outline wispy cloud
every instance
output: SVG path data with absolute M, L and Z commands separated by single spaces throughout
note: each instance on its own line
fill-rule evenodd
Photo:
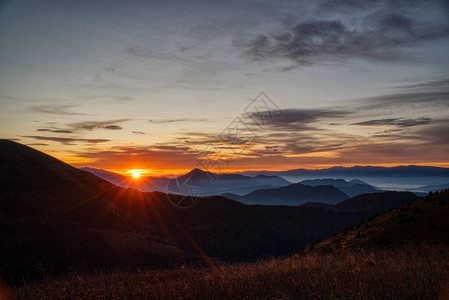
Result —
M 64 115 L 83 115 L 85 114 L 68 111 L 72 108 L 77 106 L 75 105 L 71 105 L 51 104 L 46 104 L 48 105 L 44 105 L 32 106 L 29 110 L 36 112 L 51 114 Z
M 120 123 L 121 123 L 133 120 L 135 120 L 127 118 L 129 119 L 120 119 L 101 121 L 87 121 L 72 123 L 67 124 L 67 126 L 73 130 L 86 130 L 91 131 L 95 129 L 119 130 L 123 128 L 122 127 L 115 124 Z
M 387 119 L 380 119 L 364 121 L 360 122 L 352 123 L 349 125 L 370 126 L 387 126 L 408 127 L 431 124 L 432 120 L 429 118 L 419 118 L 415 119 L 407 118 L 391 118 Z
M 444 92 L 449 90 L 449 78 L 444 78 L 446 79 L 437 80 L 426 82 L 422 82 L 414 84 L 404 85 L 396 87 L 400 89 L 413 90 L 418 90 L 422 92 L 426 91 L 429 92 L 441 92 L 441 88 Z
M 45 132 L 62 133 L 70 133 L 74 132 L 70 130 L 57 129 L 53 129 L 42 128 L 35 130 L 41 132 Z
M 332 109 L 333 108 L 325 109 L 291 109 L 284 109 L 280 111 L 280 115 L 274 118 L 263 118 L 263 125 L 267 127 L 267 129 L 292 131 L 299 130 L 319 130 L 319 127 L 314 126 L 318 121 L 329 120 L 333 120 L 343 118 L 352 113 L 350 110 Z M 244 115 L 245 123 L 252 125 L 258 125 L 252 120 L 256 120 L 260 117 L 258 112 L 253 113 L 248 113 Z
M 436 109 L 447 109 L 449 106 L 449 101 L 447 101 L 449 96 L 449 90 L 436 92 L 423 92 L 419 91 L 412 93 L 398 93 L 359 99 L 358 104 L 362 105 L 360 109 L 389 109 L 393 110 L 408 109 L 417 109 L 426 107 Z
M 90 131 L 98 129 L 111 130 L 122 130 L 123 128 L 117 124 L 133 120 L 135 119 L 114 119 L 116 120 L 96 121 L 85 121 L 79 122 L 69 123 L 64 126 L 58 126 L 55 124 L 50 124 L 49 128 L 42 128 L 36 129 L 36 131 L 43 132 L 61 133 L 68 134 L 76 132 L 85 131 Z
M 193 117 L 191 118 L 184 118 L 168 119 L 150 120 L 148 121 L 151 123 L 162 124 L 167 123 L 171 123 L 190 122 L 209 122 L 213 119 L 209 117 Z
M 102 127 L 99 127 L 105 129 L 110 130 L 121 130 L 122 128 L 121 126 L 115 125 L 106 125 Z
M 38 140 L 54 141 L 66 145 L 76 145 L 75 142 L 84 142 L 90 144 L 96 144 L 108 142 L 111 140 L 107 139 L 92 139 L 72 138 L 54 137 L 42 136 L 21 136 L 25 138 L 30 138 Z

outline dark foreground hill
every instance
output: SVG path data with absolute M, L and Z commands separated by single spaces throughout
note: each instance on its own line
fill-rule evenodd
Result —
M 116 268 L 164 268 L 194 261 L 200 262 L 253 260 L 258 258 L 293 253 L 315 240 L 325 238 L 364 219 L 360 214 L 344 212 L 333 212 L 322 208 L 249 206 L 221 197 L 209 197 L 200 199 L 198 205 L 190 209 L 178 209 L 171 204 L 165 193 L 145 193 L 132 189 L 120 188 L 91 174 L 72 167 L 50 156 L 15 142 L 0 140 L 0 251 L 0 272 L 3 278 L 11 283 L 18 284 L 25 280 L 66 272 Z M 172 195 L 170 199 L 179 199 Z
M 412 243 L 424 243 L 449 245 L 449 189 L 445 191 L 424 197 L 411 204 L 389 212 L 359 226 L 354 226 L 352 230 L 349 230 L 339 234 L 332 238 L 315 245 L 314 248 L 325 251 L 332 251 L 344 248 L 349 248 L 354 249 L 358 248 L 371 249 L 379 247 L 387 247 L 405 245 Z
M 405 206 L 419 199 L 414 193 L 408 192 L 393 192 L 381 192 L 359 195 L 349 199 L 345 200 L 333 205 L 322 203 L 310 202 L 300 205 L 303 207 L 317 207 L 327 209 L 336 212 L 347 212 L 358 213 L 367 215 L 377 215 L 393 209 Z
M 448 229 L 449 192 L 444 192 L 417 201 L 408 207 L 396 210 L 376 218 L 353 230 L 315 245 L 314 250 L 309 250 L 286 258 L 264 260 L 256 263 L 214 267 L 199 269 L 184 268 L 171 271 L 119 271 L 90 275 L 72 276 L 46 280 L 36 284 L 28 284 L 12 290 L 5 290 L 4 294 L 19 299 L 64 299 L 68 298 L 91 299 L 131 298 L 136 299 L 449 299 L 449 252 Z

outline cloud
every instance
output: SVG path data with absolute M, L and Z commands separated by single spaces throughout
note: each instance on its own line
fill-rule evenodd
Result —
M 449 78 L 444 78 L 446 79 L 437 80 L 426 82 L 421 82 L 419 83 L 400 86 L 396 87 L 399 89 L 406 90 L 407 92 L 411 92 L 416 91 L 423 93 L 423 92 L 430 93 L 437 93 L 448 92 L 449 90 Z
M 366 98 L 357 100 L 357 104 L 363 105 L 357 109 L 364 110 L 371 110 L 380 109 L 400 111 L 402 109 L 410 110 L 426 108 L 427 109 L 441 110 L 449 108 L 449 89 L 448 91 L 436 92 L 426 92 L 404 93 L 391 94 Z
M 42 140 L 60 142 L 61 144 L 68 145 L 76 145 L 75 142 L 85 142 L 91 144 L 96 144 L 108 142 L 111 140 L 107 139 L 92 139 L 72 138 L 53 137 L 41 136 L 21 136 L 27 138 L 32 138 L 38 140 Z
M 431 124 L 431 119 L 429 118 L 419 118 L 415 119 L 405 118 L 391 118 L 387 119 L 380 119 L 364 121 L 355 123 L 351 123 L 350 125 L 366 126 L 387 126 L 408 127 Z
M 157 145 L 155 146 L 151 146 L 150 149 L 155 150 L 160 150 L 177 151 L 190 151 L 191 149 L 190 147 L 180 146 L 162 145 Z
M 162 124 L 166 123 L 170 123 L 189 122 L 202 122 L 211 121 L 211 118 L 201 117 L 195 117 L 191 118 L 185 118 L 169 119 L 151 120 L 148 121 L 151 123 Z
M 96 129 L 119 130 L 123 128 L 114 124 L 130 121 L 135 119 L 131 119 L 127 118 L 129 119 L 119 119 L 103 121 L 89 121 L 79 122 L 67 124 L 67 126 L 68 126 L 74 130 L 86 130 L 91 131 L 95 129 Z
M 115 125 L 108 125 L 101 127 L 101 128 L 109 130 L 121 130 L 122 128 L 121 126 Z
M 147 134 L 145 132 L 137 131 L 133 131 L 131 132 L 137 135 L 142 135 Z
M 71 107 L 76 107 L 76 105 L 69 105 L 51 104 L 47 104 L 49 105 L 44 105 L 34 106 L 30 108 L 31 111 L 50 114 L 65 115 L 85 115 L 81 113 L 77 113 L 68 111 Z
M 40 128 L 36 130 L 40 132 L 65 133 L 71 133 L 85 130 L 90 131 L 97 129 L 114 130 L 121 130 L 122 127 L 115 124 L 133 120 L 135 119 L 114 119 L 116 120 L 96 121 L 87 121 L 71 123 L 67 124 L 63 127 L 59 128 L 55 126 L 48 126 L 51 128 Z M 48 125 L 54 125 L 53 123 Z
M 55 129 L 50 129 L 43 128 L 35 130 L 41 132 L 45 132 L 62 133 L 71 133 L 73 132 L 69 130 Z
M 431 143 L 437 145 L 444 145 L 446 150 L 447 148 L 448 150 L 447 146 L 449 143 L 448 135 L 449 129 L 449 122 L 446 122 L 446 124 L 439 125 L 430 127 L 431 128 L 425 128 L 417 132 L 420 136 L 422 136 L 424 140 L 428 141 L 428 143 Z M 449 155 L 449 151 L 446 151 L 448 154 Z
M 293 131 L 300 130 L 319 130 L 319 128 L 311 125 L 319 121 L 327 119 L 335 119 L 342 118 L 351 113 L 350 111 L 333 109 L 284 109 L 279 111 L 279 116 L 275 116 L 262 119 L 264 124 L 262 124 L 270 129 Z M 253 113 L 248 113 L 244 115 L 245 123 L 252 125 L 256 125 L 257 122 L 253 121 L 261 117 L 258 112 Z
M 449 36 L 449 22 L 445 21 L 422 20 L 420 15 L 402 13 L 411 5 L 397 2 L 396 6 L 386 1 L 375 4 L 371 3 L 365 12 L 343 13 L 339 15 L 337 8 L 348 6 L 352 8 L 361 8 L 368 5 L 368 1 L 329 1 L 325 4 L 328 8 L 326 15 L 318 14 L 292 24 L 284 23 L 282 29 L 272 33 L 261 33 L 244 43 L 244 54 L 254 60 L 264 60 L 272 58 L 281 58 L 289 60 L 297 66 L 306 66 L 316 64 L 336 63 L 340 64 L 346 60 L 357 59 L 380 61 L 400 60 L 407 57 L 405 49 L 417 44 Z M 442 4 L 436 4 L 438 8 Z

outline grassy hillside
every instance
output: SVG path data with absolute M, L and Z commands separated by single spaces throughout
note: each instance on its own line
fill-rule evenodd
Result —
M 407 206 L 389 212 L 353 228 L 343 232 L 329 239 L 313 246 L 315 250 L 331 251 L 346 248 L 371 248 L 389 246 L 406 245 L 410 243 L 416 243 L 420 242 L 449 244 L 449 189 L 442 192 L 427 196 Z
M 448 228 L 449 190 L 419 200 L 405 208 L 392 211 L 328 240 L 315 245 L 313 249 L 287 258 L 266 260 L 250 264 L 229 265 L 199 269 L 183 268 L 172 271 L 157 271 L 143 272 L 138 269 L 126 272 L 121 271 L 88 275 L 72 275 L 55 279 L 48 279 L 38 284 L 27 284 L 6 292 L 11 299 L 449 299 L 449 253 Z
M 175 271 L 151 272 L 122 272 L 100 273 L 88 276 L 73 276 L 45 281 L 39 284 L 25 285 L 8 292 L 11 299 L 439 299 L 448 299 L 447 283 L 449 278 L 449 252 L 447 247 L 437 246 L 415 246 L 392 250 L 379 250 L 375 252 L 361 251 L 348 251 L 330 254 L 322 254 L 314 253 L 303 256 L 297 255 L 284 259 L 269 260 L 251 264 L 202 269 L 182 269 Z

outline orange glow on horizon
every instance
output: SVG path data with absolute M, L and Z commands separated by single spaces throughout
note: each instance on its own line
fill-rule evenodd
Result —
M 317 170 L 331 168 L 336 166 L 341 167 L 367 166 L 384 167 L 392 167 L 413 165 L 420 166 L 449 167 L 449 163 L 395 163 L 389 164 L 352 164 L 330 165 L 324 164 L 320 165 L 292 166 L 281 169 L 275 168 L 261 168 L 257 167 L 251 168 L 243 168 L 239 169 L 235 168 L 223 169 L 204 169 L 202 170 L 214 173 L 233 173 L 249 171 L 285 171 L 295 169 L 302 169 Z M 184 175 L 196 167 L 194 166 L 190 168 L 184 169 L 174 169 L 158 170 L 154 169 L 118 170 L 114 169 L 114 170 L 109 169 L 108 171 L 125 174 L 136 179 L 143 177 L 167 177 Z M 197 167 L 198 168 L 202 169 L 201 167 Z
M 312 170 L 319 169 L 325 169 L 337 166 L 345 167 L 362 166 L 366 166 L 391 167 L 412 165 L 421 166 L 431 166 L 449 168 L 449 162 L 411 162 L 389 163 L 382 163 L 368 162 L 354 163 L 326 164 L 324 161 L 320 164 L 316 163 L 296 164 L 283 164 L 276 168 L 263 166 L 257 163 L 253 166 L 245 163 L 241 168 L 208 169 L 207 171 L 218 173 L 230 173 L 248 171 L 258 171 L 262 170 L 271 171 L 284 171 L 294 169 L 308 169 Z M 193 163 L 190 167 L 179 168 L 179 166 L 171 166 L 167 165 L 167 168 L 163 169 L 157 167 L 153 168 L 132 169 L 126 168 L 121 168 L 120 163 L 118 163 L 118 167 L 107 165 L 103 166 L 94 162 L 78 160 L 62 156 L 54 155 L 63 161 L 76 167 L 89 167 L 101 169 L 128 176 L 132 176 L 133 172 L 138 172 L 141 177 L 145 176 L 156 177 L 165 177 L 183 175 L 197 167 L 201 169 L 201 166 L 195 166 Z M 297 157 L 308 157 L 313 155 L 300 155 Z M 331 158 L 331 155 L 325 155 Z M 324 157 L 325 160 L 328 157 Z

